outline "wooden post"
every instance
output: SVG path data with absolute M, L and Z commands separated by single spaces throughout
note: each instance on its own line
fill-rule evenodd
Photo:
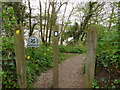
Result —
M 97 36 L 97 28 L 95 26 L 91 26 L 88 32 L 87 43 L 87 48 L 86 63 L 86 75 L 85 73 L 86 77 L 85 78 L 86 82 L 85 80 L 86 86 L 86 88 L 92 88 L 92 83 L 94 78 L 95 68 L 96 54 L 96 50 Z
M 53 29 L 54 33 L 53 31 L 54 34 L 53 39 L 53 88 L 58 88 L 58 34 L 57 36 L 58 32 L 58 27 L 56 26 L 53 27 L 54 31 Z
M 15 47 L 16 61 L 16 65 L 18 77 L 17 76 L 18 84 L 19 88 L 26 88 L 27 87 L 26 80 L 26 65 L 25 56 L 24 43 L 24 39 L 23 28 L 19 25 L 18 25 L 14 27 L 14 39 Z

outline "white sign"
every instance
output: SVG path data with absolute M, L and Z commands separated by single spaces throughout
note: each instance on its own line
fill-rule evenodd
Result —
M 27 47 L 39 47 L 38 38 L 34 36 L 30 36 L 28 39 L 28 42 Z
M 54 36 L 57 37 L 58 35 L 58 31 L 54 31 Z

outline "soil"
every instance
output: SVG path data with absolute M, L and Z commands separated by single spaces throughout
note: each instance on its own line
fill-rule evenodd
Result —
M 104 87 L 105 85 L 110 86 L 111 86 L 111 83 L 113 83 L 113 80 L 118 79 L 120 79 L 120 73 L 116 72 L 112 72 L 112 70 L 110 73 L 104 68 L 103 67 L 99 68 L 98 67 L 95 69 L 100 71 L 98 72 L 97 72 L 95 77 L 97 80 L 100 87 Z M 104 79 L 107 81 L 109 81 L 109 84 L 108 82 L 106 83 L 105 83 L 101 80 Z M 111 69 L 114 70 L 114 68 Z
M 82 63 L 84 60 L 84 56 L 80 54 L 81 55 L 73 56 L 69 58 L 65 61 L 59 64 L 59 88 L 85 88 L 84 81 L 83 82 L 84 76 L 82 73 Z M 51 67 L 51 69 L 43 73 L 39 76 L 37 78 L 34 84 L 32 85 L 36 88 L 51 88 L 53 84 L 53 70 Z

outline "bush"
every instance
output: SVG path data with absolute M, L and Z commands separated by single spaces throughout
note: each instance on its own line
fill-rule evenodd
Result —
M 14 47 L 14 42 L 13 37 L 4 37 L 2 40 L 3 44 L 2 45 L 2 71 L 3 69 L 2 74 L 2 88 L 14 88 L 18 87 L 16 83 L 17 83 L 17 76 L 16 72 L 15 57 L 15 53 L 13 47 L 14 49 L 13 45 Z
M 2 70 L 4 70 L 0 73 L 2 73 L 2 88 L 13 88 L 18 87 L 16 83 L 17 83 L 17 78 L 16 80 L 17 75 L 16 72 L 15 59 L 14 44 L 14 40 L 12 36 L 13 36 L 13 28 L 16 23 L 17 25 L 17 23 L 14 16 L 14 11 L 12 7 L 7 7 L 6 9 L 2 11 L 2 15 L 3 23 L 2 28 L 3 30 L 2 35 L 6 36 L 2 38 Z
M 120 71 L 120 64 L 119 59 L 120 61 L 119 50 L 120 52 L 119 43 L 119 38 L 118 38 L 119 36 L 117 32 L 117 29 L 116 28 L 112 28 L 111 31 L 107 32 L 104 30 L 106 28 L 100 28 L 98 32 L 98 36 L 97 51 L 97 63 L 96 61 L 97 65 L 95 65 L 99 68 L 103 68 L 107 70 L 111 75 L 117 78 L 117 76 L 118 78 L 120 74 L 116 72 L 119 71 Z M 104 87 L 109 87 L 111 88 L 116 87 L 120 87 L 120 86 L 116 84 L 116 86 L 113 81 L 114 81 L 114 78 L 111 77 L 110 80 L 107 85 L 109 86 L 104 85 L 106 86 Z M 103 81 L 102 82 L 103 84 Z
M 111 65 L 113 65 L 118 69 L 120 69 L 120 64 L 119 60 L 120 58 L 118 54 L 118 52 L 120 49 L 117 47 L 119 47 L 118 42 L 119 44 L 118 39 L 118 35 L 116 31 L 114 30 L 112 31 L 108 32 L 110 33 L 107 32 L 103 32 L 100 34 L 104 35 L 100 38 L 98 38 L 97 51 L 97 53 L 98 65 L 102 65 L 103 67 L 107 68 Z
M 60 52 L 69 53 L 77 53 L 81 54 L 85 52 L 85 50 L 86 52 L 85 47 L 80 48 L 78 45 L 77 47 L 71 46 L 67 46 L 61 45 L 59 46 L 59 50 Z

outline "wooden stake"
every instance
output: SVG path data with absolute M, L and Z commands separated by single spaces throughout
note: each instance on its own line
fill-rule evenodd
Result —
M 54 29 L 53 44 L 53 88 L 58 88 L 58 34 L 56 37 L 56 35 L 58 31 L 58 27 L 56 26 L 52 29 Z
M 95 67 L 96 54 L 96 50 L 97 36 L 97 30 L 95 26 L 91 26 L 88 32 L 88 34 L 87 41 L 88 39 L 87 44 L 87 48 L 86 63 L 86 76 L 85 81 L 86 79 L 85 84 L 86 82 L 86 88 L 92 88 L 92 83 L 94 79 Z
M 26 88 L 27 87 L 26 80 L 26 64 L 25 57 L 24 42 L 24 36 L 22 27 L 19 25 L 18 25 L 14 27 L 14 41 L 15 47 L 16 61 L 16 65 L 18 77 L 17 76 L 18 82 L 18 84 L 19 88 Z

